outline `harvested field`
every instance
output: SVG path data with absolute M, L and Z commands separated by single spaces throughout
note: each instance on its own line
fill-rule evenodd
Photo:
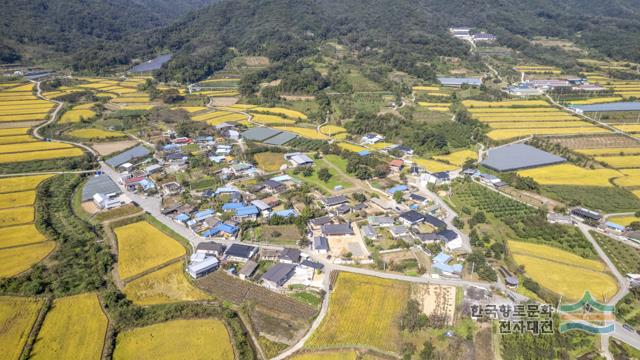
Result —
M 26 225 L 22 225 L 0 228 L 0 249 L 8 247 L 18 246 L 35 243 L 37 243 L 47 240 L 36 228 L 33 224 L 28 224 Z
M 133 140 L 123 140 L 125 141 L 103 142 L 97 143 L 92 145 L 92 148 L 97 151 L 102 156 L 108 155 L 125 150 L 137 144 L 137 141 Z
M 221 271 L 217 271 L 197 280 L 197 285 L 210 294 L 222 300 L 228 301 L 238 305 L 248 302 L 255 304 L 274 312 L 287 314 L 302 319 L 309 319 L 316 315 L 317 310 L 292 298 L 273 292 L 263 287 L 231 276 Z
M 101 355 L 108 323 L 108 319 L 103 312 L 101 306 L 95 293 L 88 293 L 79 295 L 55 299 L 52 309 L 48 312 L 33 348 L 31 359 L 99 359 Z
M 210 298 L 207 294 L 192 285 L 186 277 L 183 271 L 183 262 L 177 262 L 127 283 L 124 289 L 125 296 L 137 305 L 149 305 L 173 303 L 187 301 L 193 301 L 206 300 Z
M 347 273 L 340 273 L 331 295 L 328 312 L 320 326 L 306 343 L 305 347 L 310 349 L 349 346 L 359 346 L 400 353 L 401 334 L 396 321 L 405 307 L 410 295 L 410 285 L 407 283 Z M 374 316 L 366 316 L 366 313 L 377 314 Z M 363 308 L 368 310 L 363 314 Z
M 253 154 L 255 159 L 258 167 L 267 172 L 272 172 L 279 171 L 282 165 L 288 164 L 284 157 L 282 153 L 264 152 Z
M 139 274 L 158 266 L 185 255 L 186 251 L 180 243 L 155 227 L 146 221 L 141 221 L 135 223 L 116 228 L 114 231 L 117 237 L 118 257 L 118 272 L 121 279 L 123 280 Z
M 0 278 L 7 277 L 12 277 L 30 269 L 35 264 L 41 261 L 51 253 L 55 248 L 55 242 L 51 241 L 45 241 L 29 245 L 0 249 Z
M 36 321 L 39 312 L 44 302 L 43 300 L 33 298 L 6 296 L 2 296 L 0 300 L 0 349 L 2 349 L 2 359 L 15 360 L 20 359 L 20 355 L 26 343 L 32 328 Z
M 449 326 L 453 325 L 455 312 L 456 287 L 452 286 L 434 285 L 419 285 L 412 288 L 412 297 L 416 299 L 422 306 L 422 311 L 434 321 L 441 321 Z
M 639 142 L 624 136 L 613 134 L 604 134 L 602 135 L 593 135 L 569 137 L 561 137 L 555 138 L 551 137 L 547 139 L 564 147 L 571 149 L 589 149 L 620 148 L 638 147 Z
M 596 133 L 607 133 L 609 130 L 591 125 L 587 126 L 588 123 L 584 122 L 584 126 L 567 128 L 540 128 L 518 129 L 503 129 L 493 130 L 488 133 L 487 136 L 496 141 L 504 140 L 508 139 L 526 137 L 532 135 L 550 135 L 573 134 Z
M 116 346 L 113 356 L 114 360 L 122 360 L 133 359 L 137 360 L 178 359 L 203 360 L 207 359 L 234 360 L 234 352 L 228 332 L 223 322 L 215 319 L 190 319 L 188 320 L 175 320 L 159 323 L 144 327 L 125 331 L 119 334 L 116 340 Z
M 557 262 L 568 264 L 574 266 L 578 266 L 590 269 L 602 271 L 606 271 L 606 265 L 600 261 L 596 260 L 586 259 L 572 253 L 560 250 L 556 248 L 545 245 L 530 243 L 526 242 L 510 241 L 509 244 L 509 249 L 511 253 L 513 253 L 543 258 Z

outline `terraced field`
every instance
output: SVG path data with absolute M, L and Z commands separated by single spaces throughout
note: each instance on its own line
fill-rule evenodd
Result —
M 0 349 L 2 349 L 2 359 L 15 360 L 19 359 L 24 346 L 25 346 L 31 330 L 36 321 L 39 312 L 45 301 L 33 298 L 4 296 L 0 300 Z
M 574 301 L 580 299 L 585 291 L 589 291 L 592 295 L 601 301 L 609 299 L 618 291 L 617 281 L 605 270 L 605 265 L 597 261 L 589 260 L 551 246 L 509 241 L 509 246 L 512 256 L 518 265 L 524 266 L 526 274 L 543 287 L 563 296 L 566 301 Z
M 141 221 L 135 223 L 116 228 L 114 231 L 117 237 L 118 257 L 118 270 L 120 278 L 125 280 L 133 276 L 138 275 L 153 268 L 185 255 L 186 251 L 181 244 L 146 221 Z
M 30 176 L 0 179 L 0 277 L 11 277 L 26 271 L 34 264 L 39 262 L 51 253 L 55 247 L 55 243 L 46 239 L 43 235 L 39 233 L 33 224 L 35 213 L 33 205 L 36 198 L 36 187 L 43 181 L 50 177 L 50 175 Z
M 77 107 L 70 110 L 65 112 L 60 118 L 59 123 L 75 123 L 79 122 L 83 119 L 87 120 L 92 118 L 96 116 L 96 114 L 94 111 Z
M 184 274 L 182 262 L 177 262 L 127 283 L 123 291 L 129 300 L 139 305 L 149 305 L 173 303 L 180 302 L 206 300 L 211 298 L 208 295 L 191 284 Z
M 414 158 L 413 161 L 415 164 L 423 168 L 431 173 L 438 172 L 455 170 L 458 166 L 453 165 L 434 160 L 418 158 Z
M 118 131 L 114 131 L 106 130 L 95 128 L 87 128 L 83 129 L 76 129 L 69 132 L 67 134 L 74 137 L 82 139 L 95 140 L 108 139 L 126 137 L 125 133 Z
M 594 133 L 608 133 L 607 129 L 598 127 L 573 115 L 553 107 L 544 100 L 517 100 L 493 102 L 466 100 L 461 103 L 467 108 L 474 118 L 488 125 L 492 130 L 487 134 L 489 138 L 498 141 L 524 137 L 532 135 L 560 135 Z
M 55 299 L 52 307 L 49 311 L 39 332 L 31 354 L 31 359 L 99 359 L 101 355 L 108 323 L 108 320 L 102 309 L 95 293 L 88 293 L 79 295 Z
M 351 346 L 379 349 L 385 351 L 400 352 L 400 332 L 398 328 L 397 321 L 410 297 L 410 285 L 406 283 L 348 273 L 340 273 L 330 297 L 329 310 L 318 329 L 314 333 L 304 346 L 309 349 L 320 348 L 324 349 Z M 370 314 L 377 316 L 363 316 L 362 310 L 366 308 Z
M 465 161 L 469 159 L 476 160 L 478 156 L 477 152 L 469 150 L 459 150 L 461 151 L 456 151 L 447 155 L 434 156 L 434 159 L 443 161 L 454 165 L 461 166 L 465 163 Z
M 608 187 L 613 186 L 609 180 L 623 175 L 619 172 L 611 169 L 587 169 L 570 164 L 555 165 L 532 169 L 518 171 L 517 173 L 521 176 L 533 178 L 538 183 L 546 185 L 572 185 Z
M 292 126 L 275 126 L 274 128 L 279 130 L 293 133 L 309 139 L 318 140 L 327 140 L 330 138 L 323 134 L 317 132 L 315 128 L 294 127 Z
M 126 360 L 130 359 L 141 360 L 172 359 L 209 359 L 230 360 L 234 359 L 234 353 L 229 334 L 225 326 L 221 321 L 212 319 L 193 319 L 189 320 L 174 320 L 126 331 L 119 334 L 116 340 L 116 346 L 113 356 L 114 360 Z

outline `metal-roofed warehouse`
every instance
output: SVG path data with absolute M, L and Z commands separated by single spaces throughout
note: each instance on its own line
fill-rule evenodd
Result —
M 599 104 L 579 105 L 571 105 L 570 107 L 584 113 L 585 112 L 605 112 L 628 111 L 640 111 L 640 102 L 614 102 L 612 103 Z
M 134 159 L 145 157 L 149 155 L 150 151 L 142 145 L 139 145 L 135 147 L 125 151 L 105 161 L 107 164 L 113 168 L 117 167 Z
M 248 140 L 259 141 L 263 141 L 267 139 L 271 138 L 281 133 L 281 131 L 265 127 L 256 127 L 249 129 L 241 134 L 242 137 Z
M 298 136 L 294 134 L 289 132 L 281 132 L 281 133 L 268 139 L 264 141 L 266 144 L 275 145 L 283 145 L 297 137 Z
M 512 144 L 488 150 L 487 158 L 481 164 L 490 169 L 501 172 L 519 170 L 562 163 L 567 160 L 562 157 L 546 152 L 525 144 Z
M 105 194 L 110 194 L 115 193 L 119 194 L 123 192 L 121 190 L 118 186 L 107 174 L 101 174 L 103 175 L 94 176 L 90 178 L 85 184 L 82 191 L 82 202 L 92 200 L 93 196 L 98 193 Z

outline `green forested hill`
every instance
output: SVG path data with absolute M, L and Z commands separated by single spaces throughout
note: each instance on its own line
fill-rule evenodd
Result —
M 13 51 L 28 57 L 32 54 L 38 56 L 54 53 L 69 53 L 83 47 L 94 46 L 96 41 L 121 41 L 125 35 L 164 25 L 192 10 L 213 2 L 208 0 L 181 0 L 177 1 L 163 0 L 35 0 L 0 0 L 0 61 L 12 58 L 3 59 Z
M 289 61 L 316 52 L 318 41 L 334 39 L 359 51 L 360 56 L 371 57 L 422 78 L 429 78 L 433 73 L 428 61 L 438 56 L 464 57 L 468 52 L 465 44 L 448 36 L 447 27 L 459 25 L 472 26 L 496 33 L 504 44 L 525 52 L 535 53 L 524 39 L 539 35 L 567 38 L 610 57 L 640 61 L 640 0 L 615 0 L 604 2 L 593 0 L 531 0 L 527 1 L 505 0 L 222 0 L 184 15 L 167 25 L 168 20 L 208 1 L 204 0 L 138 0 L 134 2 L 119 0 L 106 1 L 90 0 L 14 1 L 0 0 L 3 4 L 0 33 L 4 43 L 23 52 L 45 47 L 73 56 L 69 60 L 75 69 L 101 70 L 109 66 L 127 64 L 133 58 L 149 56 L 162 51 L 172 51 L 175 57 L 162 72 L 162 77 L 191 81 L 204 76 L 220 66 L 231 56 L 229 48 L 234 48 L 243 53 L 265 55 L 275 61 Z

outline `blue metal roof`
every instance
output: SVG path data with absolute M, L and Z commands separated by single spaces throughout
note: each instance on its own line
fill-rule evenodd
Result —
M 108 165 L 112 167 L 116 167 L 128 162 L 134 159 L 144 157 L 150 154 L 150 151 L 142 145 L 139 145 L 131 149 L 125 151 L 105 161 Z
M 568 107 L 581 110 L 584 112 L 603 112 L 626 111 L 640 111 L 640 102 L 615 102 L 611 103 L 600 104 L 582 105 L 571 105 Z
M 194 214 L 194 219 L 198 220 L 199 221 L 209 217 L 213 216 L 215 212 L 211 209 L 208 209 L 201 211 Z
M 405 185 L 397 185 L 393 187 L 388 189 L 386 192 L 390 194 L 394 194 L 399 191 L 404 191 L 408 190 L 408 187 Z
M 223 204 L 222 209 L 224 211 L 235 210 L 246 206 L 245 204 L 236 202 L 230 202 L 232 203 L 227 203 Z
M 259 214 L 259 210 L 256 206 L 252 205 L 249 206 L 243 207 L 242 207 L 235 210 L 236 214 L 236 216 L 244 216 L 255 215 Z
M 164 54 L 166 55 L 161 55 L 153 59 L 140 64 L 133 67 L 128 72 L 140 73 L 147 72 L 160 69 L 163 64 L 171 60 L 172 56 L 171 54 Z
M 623 231 L 625 230 L 625 226 L 620 225 L 614 222 L 613 222 L 610 221 L 605 223 L 606 226 L 616 230 Z
M 360 156 L 367 156 L 371 153 L 370 152 L 369 150 L 363 150 L 356 153 Z
M 206 237 L 215 236 L 219 234 L 220 233 L 224 233 L 232 235 L 236 233 L 238 230 L 238 228 L 234 226 L 227 224 L 223 223 L 219 223 L 214 227 L 210 229 L 209 229 L 202 233 L 202 236 Z
M 481 79 L 477 78 L 465 78 L 445 77 L 438 77 L 437 79 L 441 84 L 447 86 L 445 85 L 459 86 L 463 84 L 467 84 L 476 86 L 480 86 L 482 83 Z
M 293 209 L 287 209 L 278 211 L 272 213 L 271 216 L 275 216 L 288 217 L 292 216 L 295 217 L 298 215 L 296 211 Z
M 183 222 L 184 222 L 190 219 L 189 215 L 182 213 L 178 215 L 177 215 L 175 219 L 178 221 Z
M 216 195 L 226 193 L 238 192 L 239 191 L 235 188 L 231 187 L 220 187 L 216 189 L 215 193 Z
M 451 256 L 444 253 L 440 253 L 434 257 L 433 260 L 434 263 L 440 263 L 444 264 L 448 263 L 451 259 L 452 258 Z

